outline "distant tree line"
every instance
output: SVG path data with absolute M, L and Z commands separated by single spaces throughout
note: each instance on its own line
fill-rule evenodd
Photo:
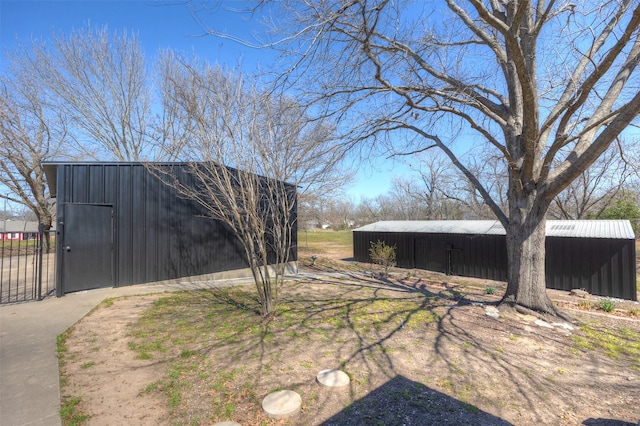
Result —
M 447 160 L 437 153 L 423 154 L 411 165 L 399 166 L 396 170 L 407 169 L 406 178 L 399 171 L 387 192 L 372 198 L 350 199 L 344 195 L 330 199 L 317 198 L 316 202 L 301 203 L 300 214 L 306 228 L 316 228 L 347 229 L 383 220 L 437 220 L 496 219 L 494 215 L 471 184 L 447 164 Z M 638 141 L 626 141 L 613 146 L 592 166 L 555 198 L 548 212 L 548 218 L 558 220 L 601 219 L 629 219 L 637 236 L 640 225 L 640 177 L 638 165 L 640 161 L 640 147 Z M 504 198 L 506 181 L 505 174 L 497 159 L 488 159 L 477 164 L 476 173 L 484 175 L 484 181 L 490 181 L 494 195 L 505 207 L 507 202 Z

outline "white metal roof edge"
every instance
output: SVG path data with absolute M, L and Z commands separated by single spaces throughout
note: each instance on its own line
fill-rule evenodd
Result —
M 381 221 L 354 229 L 354 231 L 369 232 L 390 232 L 401 233 L 405 232 L 426 233 L 442 233 L 484 235 L 506 235 L 505 229 L 498 220 L 434 220 L 432 221 Z M 546 235 L 554 237 L 581 238 L 636 239 L 629 220 L 548 220 L 546 226 Z

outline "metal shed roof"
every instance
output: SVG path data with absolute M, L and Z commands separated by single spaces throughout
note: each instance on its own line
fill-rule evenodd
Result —
M 358 228 L 353 231 L 372 232 L 392 232 L 401 233 L 405 232 L 422 233 L 442 233 L 484 235 L 506 235 L 505 229 L 498 220 L 435 220 L 433 221 L 381 221 Z M 634 239 L 635 236 L 629 220 L 548 220 L 546 224 L 546 235 L 554 237 L 585 238 L 628 239 Z
M 102 162 L 98 161 L 91 161 L 87 162 L 81 161 L 46 161 L 42 163 L 51 198 L 57 198 L 57 170 L 58 166 L 119 166 L 127 165 L 132 166 L 183 166 L 193 164 L 193 162 L 132 162 L 124 161 L 120 162 L 116 161 L 106 161 Z M 285 185 L 294 186 L 294 184 L 284 181 Z M 243 170 L 226 167 L 229 169 L 242 171 Z

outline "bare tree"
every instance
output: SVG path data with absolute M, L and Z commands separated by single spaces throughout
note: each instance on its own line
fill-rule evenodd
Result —
M 500 208 L 504 210 L 508 209 L 507 192 L 508 183 L 507 172 L 507 168 L 503 159 L 496 156 L 479 153 L 477 157 L 468 159 L 468 170 L 482 182 L 486 191 Z M 495 214 L 491 208 L 486 202 L 482 192 L 469 180 L 462 177 L 455 184 L 454 198 L 464 205 L 465 219 L 495 219 Z
M 172 158 L 174 146 L 179 146 L 185 131 L 180 125 L 170 102 L 165 102 L 157 109 L 161 113 L 151 113 L 151 87 L 142 50 L 135 37 L 129 37 L 125 34 L 112 36 L 104 29 L 94 31 L 90 29 L 75 33 L 67 38 L 56 36 L 52 48 L 35 41 L 30 45 L 20 45 L 15 51 L 6 53 L 8 66 L 3 74 L 0 88 L 2 145 L 0 151 L 2 158 L 0 181 L 6 189 L 0 197 L 28 207 L 49 230 L 52 223 L 52 207 L 48 198 L 42 162 L 47 160 L 89 157 L 104 159 L 104 155 L 121 160 L 138 160 L 144 158 Z
M 331 178 L 342 154 L 334 148 L 332 127 L 322 121 L 310 122 L 304 109 L 291 99 L 260 90 L 240 77 L 218 68 L 195 62 L 178 64 L 166 74 L 171 90 L 169 95 L 182 110 L 181 118 L 189 138 L 179 151 L 179 159 L 188 163 L 195 183 L 186 185 L 167 174 L 162 175 L 165 182 L 177 188 L 183 196 L 195 200 L 206 209 L 210 217 L 225 223 L 241 243 L 256 283 L 263 316 L 275 314 L 279 290 L 283 284 L 285 270 L 296 244 L 296 188 L 302 192 L 321 187 L 325 177 Z
M 47 231 L 51 228 L 54 216 L 53 206 L 48 194 L 42 162 L 67 156 L 70 150 L 64 148 L 68 138 L 67 125 L 67 117 L 61 113 L 59 105 L 49 103 L 47 93 L 29 68 L 22 67 L 20 61 L 12 62 L 8 72 L 0 77 L 0 159 L 0 183 L 10 192 L 0 194 L 0 198 L 25 206 L 34 213 Z
M 419 219 L 444 219 L 442 210 L 443 202 L 451 188 L 449 176 L 447 175 L 448 165 L 443 159 L 435 155 L 431 155 L 420 159 L 417 165 L 413 166 L 417 170 L 419 179 L 398 178 L 394 182 L 395 189 L 404 199 L 413 201 L 416 205 L 417 209 L 410 209 L 416 212 Z
M 552 200 L 596 161 L 640 113 L 640 88 L 637 67 L 640 57 L 640 4 L 631 0 L 571 3 L 554 1 L 450 0 L 416 3 L 386 0 L 354 1 L 311 0 L 282 2 L 284 22 L 276 26 L 292 29 L 283 41 L 290 66 L 280 83 L 298 85 L 317 102 L 326 101 L 327 109 L 348 123 L 353 141 L 387 142 L 391 152 L 418 152 L 437 145 L 473 185 L 506 229 L 508 260 L 508 285 L 502 303 L 548 313 L 558 313 L 545 292 L 545 219 Z M 480 151 L 503 157 L 508 172 L 508 209 L 504 209 L 466 164 L 458 141 L 472 137 Z
M 632 166 L 623 160 L 625 152 L 632 152 L 631 144 L 624 148 L 619 144 L 613 144 L 604 154 L 595 161 L 593 165 L 579 176 L 563 191 L 555 197 L 549 211 L 550 216 L 563 219 L 583 219 L 600 217 L 603 211 L 608 208 L 619 192 L 624 188 L 631 178 Z
M 89 27 L 67 35 L 54 35 L 52 47 L 34 42 L 32 53 L 23 48 L 22 60 L 31 66 L 39 81 L 61 100 L 60 106 L 72 122 L 73 131 L 71 135 L 84 155 L 98 159 L 109 157 L 123 161 L 139 161 L 145 159 L 165 159 L 170 156 L 165 147 L 176 144 L 172 138 L 183 136 L 175 134 L 176 122 L 170 115 L 174 110 L 165 105 L 160 114 L 154 113 L 153 105 L 155 101 L 149 66 L 137 37 L 126 33 L 110 33 L 106 27 L 98 29 Z
M 476 189 L 465 179 L 460 176 L 447 159 L 440 156 L 436 152 L 428 151 L 429 153 L 420 153 L 409 166 L 413 171 L 411 177 L 402 175 L 393 179 L 391 187 L 387 192 L 372 199 L 362 200 L 356 210 L 360 223 L 368 223 L 378 220 L 441 220 L 486 219 L 492 214 Z M 474 172 L 492 182 L 492 191 L 500 187 L 504 176 L 500 174 L 495 161 L 489 159 L 473 167 Z M 495 194 L 499 200 L 499 194 Z
M 401 195 L 403 200 L 410 200 L 413 205 L 409 208 L 413 215 L 412 219 L 432 219 L 436 220 L 451 219 L 473 219 L 480 218 L 487 207 L 475 189 L 456 169 L 451 167 L 451 162 L 438 151 L 434 150 L 430 150 L 413 156 L 410 166 L 417 174 L 417 178 L 400 178 L 395 181 L 392 191 Z M 491 165 L 492 161 L 482 162 L 482 168 L 478 167 L 478 172 L 486 173 L 484 170 L 486 165 Z
M 379 206 L 377 205 L 375 201 L 369 198 L 361 199 L 357 206 L 354 214 L 356 222 L 361 226 L 381 220 L 382 220 L 382 213 Z
M 375 213 L 378 220 L 411 220 L 426 219 L 427 211 L 427 207 L 421 201 L 414 197 L 407 197 L 406 192 L 409 188 L 406 187 L 407 182 L 400 179 L 393 179 L 390 190 L 377 196 L 372 200 L 375 204 Z
M 351 228 L 354 224 L 354 219 L 353 215 L 355 207 L 354 201 L 345 196 L 338 196 L 340 197 L 328 198 L 323 198 L 320 202 L 322 205 L 319 210 L 324 214 L 318 216 L 319 221 L 317 223 L 320 225 L 329 224 L 334 230 L 346 229 Z

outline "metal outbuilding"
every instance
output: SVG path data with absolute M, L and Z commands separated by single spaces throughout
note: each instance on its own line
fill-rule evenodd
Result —
M 52 197 L 56 197 L 57 249 L 56 294 L 60 296 L 70 292 L 103 287 L 118 287 L 214 273 L 217 277 L 251 276 L 241 244 L 224 223 L 206 217 L 206 213 L 198 203 L 180 196 L 175 189 L 165 184 L 144 165 L 139 163 L 78 163 L 48 162 L 44 167 Z M 166 168 L 183 182 L 195 183 L 186 163 L 155 164 Z M 288 268 L 295 269 L 297 252 L 294 232 Z
M 354 260 L 370 263 L 369 251 L 371 242 L 381 241 L 396 247 L 397 267 L 425 269 L 448 274 L 504 281 L 507 275 L 506 229 L 497 221 L 453 221 L 381 221 L 353 230 Z M 637 301 L 635 235 L 628 220 L 598 220 L 556 221 L 548 220 L 546 226 L 546 276 L 547 288 L 569 291 L 576 288 L 582 288 L 593 294 Z

